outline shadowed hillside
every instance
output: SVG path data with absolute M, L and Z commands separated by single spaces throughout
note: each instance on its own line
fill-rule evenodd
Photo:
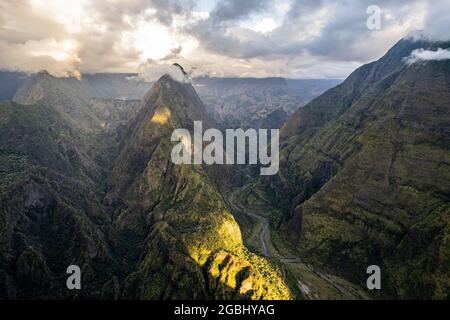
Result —
M 342 84 L 328 91 L 294 114 L 282 129 L 281 171 L 279 176 L 271 181 L 270 192 L 283 196 L 278 199 L 284 206 L 285 214 L 281 230 L 291 231 L 291 241 L 298 241 L 298 254 L 313 263 L 362 284 L 366 278 L 365 269 L 372 264 L 379 265 L 383 271 L 385 296 L 404 298 L 449 298 L 449 280 L 450 156 L 450 64 L 448 60 L 423 62 L 408 65 L 403 61 L 416 48 L 434 49 L 438 47 L 447 48 L 449 44 L 402 40 L 381 59 L 358 69 Z

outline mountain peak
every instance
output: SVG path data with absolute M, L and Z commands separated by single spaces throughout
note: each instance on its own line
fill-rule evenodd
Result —
M 212 122 L 208 115 L 205 107 L 191 83 L 188 81 L 180 81 L 171 74 L 164 74 L 152 87 L 143 99 L 142 117 L 140 121 L 144 121 L 149 115 L 162 110 L 169 110 L 173 116 L 172 120 L 180 126 L 190 127 L 194 121 L 201 120 L 210 125 Z M 176 73 L 180 74 L 178 67 L 172 66 L 177 69 Z

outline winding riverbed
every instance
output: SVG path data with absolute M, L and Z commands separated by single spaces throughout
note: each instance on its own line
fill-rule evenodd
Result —
M 280 254 L 271 244 L 271 240 L 269 222 L 267 218 L 257 210 L 243 205 L 239 200 L 242 195 L 251 192 L 252 184 L 235 189 L 224 197 L 229 208 L 234 214 L 239 213 L 247 216 L 256 223 L 255 227 L 259 227 L 259 244 L 261 252 L 264 256 L 278 259 L 281 263 L 287 267 L 292 266 L 296 266 L 302 268 L 317 280 L 311 281 L 307 284 L 301 277 L 296 277 L 298 287 L 305 297 L 309 299 L 321 299 L 324 297 L 312 291 L 317 291 L 317 288 L 322 287 L 318 282 L 323 282 L 341 295 L 346 299 L 366 299 L 369 297 L 352 286 L 345 286 L 341 279 L 323 272 L 317 270 L 297 257 L 286 257 Z

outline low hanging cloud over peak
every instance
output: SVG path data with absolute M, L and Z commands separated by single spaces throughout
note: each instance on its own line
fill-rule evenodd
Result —
M 436 50 L 429 50 L 425 49 L 421 48 L 423 49 L 417 49 L 413 51 L 409 57 L 405 59 L 406 64 L 410 65 L 416 63 L 416 62 L 427 61 L 436 61 L 449 60 L 450 58 L 450 51 L 449 49 L 445 49 L 439 48 Z
M 169 75 L 173 80 L 180 82 L 185 83 L 189 82 L 189 74 L 187 74 L 179 64 L 175 63 L 174 64 L 170 63 L 149 60 L 140 66 L 138 78 L 139 78 L 145 81 L 154 81 L 158 80 L 161 76 L 165 75 Z
M 0 0 L 0 69 L 19 70 L 33 72 L 44 69 L 55 75 L 63 75 L 75 72 L 138 72 L 145 66 L 154 70 L 178 61 L 199 75 L 234 76 L 278 76 L 304 78 L 343 78 L 360 65 L 378 58 L 401 38 L 416 30 L 422 30 L 428 39 L 443 41 L 450 39 L 450 2 L 426 0 L 380 0 L 375 3 L 371 0 L 343 0 L 339 1 L 323 0 L 248 0 L 244 1 L 230 0 L 163 0 L 74 0 L 70 1 L 50 0 Z M 370 30 L 367 26 L 367 7 L 374 5 L 380 8 L 381 22 L 380 29 Z

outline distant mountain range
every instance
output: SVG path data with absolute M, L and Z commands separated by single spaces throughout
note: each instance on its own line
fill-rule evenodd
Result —
M 143 80 L 137 77 L 137 74 L 129 73 L 99 73 L 95 74 L 83 74 L 80 80 L 74 77 L 55 77 L 62 83 L 72 83 L 76 79 L 84 89 L 86 96 L 109 99 L 142 99 L 147 92 L 152 83 Z M 33 74 L 28 74 L 21 72 L 0 71 L 0 100 L 12 100 L 16 94 L 17 90 L 21 88 L 23 82 L 30 82 L 30 78 L 32 79 L 44 74 L 50 74 L 46 70 Z
M 309 80 L 277 78 L 197 78 L 193 81 L 195 87 L 210 113 L 218 120 L 223 128 L 280 128 L 291 114 L 311 100 L 342 81 L 325 79 L 319 80 Z
M 219 121 L 222 127 L 255 127 L 280 128 L 294 111 L 322 93 L 341 82 L 341 80 L 313 79 L 257 78 L 224 78 L 202 77 L 191 80 L 199 95 L 204 102 L 208 113 Z M 95 98 L 121 100 L 139 100 L 143 98 L 152 84 L 139 78 L 137 74 L 113 73 L 100 73 L 98 74 L 83 74 L 80 81 L 73 77 L 54 77 L 60 86 L 68 87 L 76 87 L 78 91 L 78 96 L 85 99 Z M 43 74 L 49 74 L 44 71 L 29 75 L 18 72 L 0 72 L 0 100 L 13 100 L 22 101 L 21 94 L 29 92 L 29 87 L 35 84 Z

